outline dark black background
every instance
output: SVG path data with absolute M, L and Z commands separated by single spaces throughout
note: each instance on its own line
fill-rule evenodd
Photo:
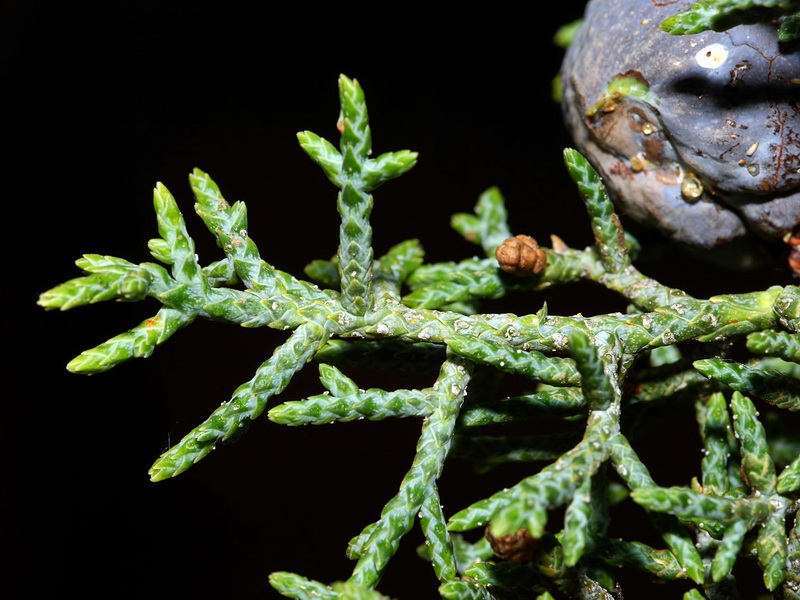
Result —
M 319 10 L 307 3 L 167 2 L 111 0 L 103 3 L 3 2 L 0 17 L 4 90 L 2 207 L 5 275 L 2 289 L 3 390 L 0 585 L 9 597 L 273 598 L 267 573 L 284 569 L 326 582 L 347 578 L 353 566 L 343 554 L 349 539 L 378 517 L 381 506 L 393 495 L 413 455 L 419 422 L 357 423 L 295 429 L 279 427 L 262 417 L 238 444 L 225 446 L 175 480 L 152 484 L 145 473 L 154 459 L 207 416 L 285 339 L 285 334 L 202 322 L 184 330 L 147 360 L 136 360 L 93 378 L 68 374 L 63 367 L 73 356 L 129 328 L 156 310 L 155 304 L 106 304 L 57 314 L 36 307 L 37 294 L 80 273 L 72 262 L 85 251 L 150 261 L 145 242 L 156 235 L 151 188 L 160 180 L 172 191 L 184 211 L 204 262 L 220 256 L 192 208 L 187 176 L 194 166 L 209 171 L 229 200 L 246 200 L 250 214 L 250 233 L 269 262 L 298 276 L 308 261 L 334 255 L 337 243 L 336 191 L 298 147 L 294 134 L 307 128 L 336 142 L 337 74 L 358 78 L 367 93 L 376 153 L 406 148 L 421 152 L 414 171 L 375 192 L 374 243 L 378 255 L 405 238 L 419 237 L 432 261 L 466 258 L 477 251 L 448 228 L 450 213 L 470 210 L 483 189 L 497 184 L 507 198 L 512 228 L 546 241 L 552 232 L 578 248 L 592 242 L 587 218 L 562 166 L 561 149 L 569 143 L 549 90 L 562 54 L 550 41 L 558 25 L 581 16 L 583 1 L 562 0 L 546 19 L 535 4 L 510 8 L 502 3 L 434 9 L 428 4 L 343 4 Z M 715 270 L 674 253 L 651 272 L 694 293 L 707 294 L 781 281 L 785 274 L 771 271 L 758 280 Z M 529 470 L 509 468 L 479 478 L 456 460 L 446 470 L 441 489 L 447 515 L 520 479 Z M 405 539 L 380 588 L 402 598 L 435 598 L 436 578 L 413 551 L 421 539 L 416 530 Z M 625 306 L 594 286 L 577 286 L 561 292 L 515 299 L 490 310 L 536 311 L 546 298 L 555 314 L 622 310 Z M 287 390 L 283 399 L 297 399 L 321 390 L 312 364 Z M 383 373 L 364 373 L 360 386 L 406 386 L 409 380 Z M 660 483 L 685 483 L 697 468 L 691 463 L 677 480 Z

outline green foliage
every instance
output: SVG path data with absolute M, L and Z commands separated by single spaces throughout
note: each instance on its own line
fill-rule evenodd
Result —
M 134 301 L 151 298 L 163 305 L 154 317 L 73 359 L 68 368 L 78 373 L 102 372 L 128 359 L 149 356 L 157 346 L 197 318 L 287 331 L 287 338 L 228 401 L 159 458 L 149 472 L 153 482 L 176 476 L 197 463 L 220 443 L 235 440 L 310 361 L 317 361 L 324 393 L 272 406 L 266 415 L 274 422 L 291 426 L 401 417 L 421 419 L 421 430 L 412 464 L 378 518 L 350 541 L 347 554 L 356 563 L 347 580 L 328 585 L 285 572 L 272 573 L 270 584 L 287 598 L 384 599 L 375 589 L 403 538 L 418 521 L 426 541 L 421 553 L 431 564 L 443 598 L 608 598 L 627 568 L 641 570 L 662 581 L 685 580 L 697 586 L 682 597 L 722 599 L 735 583 L 731 571 L 740 560 L 754 559 L 763 573 L 765 589 L 793 598 L 800 577 L 797 508 L 800 489 L 800 459 L 778 460 L 781 448 L 796 448 L 782 433 L 767 426 L 759 411 L 797 411 L 799 288 L 790 286 L 700 300 L 645 276 L 632 264 L 631 247 L 596 170 L 575 150 L 564 151 L 565 165 L 586 205 L 596 243 L 585 249 L 544 249 L 548 266 L 538 274 L 517 278 L 498 269 L 494 249 L 511 234 L 501 194 L 492 188 L 481 196 L 473 214 L 454 215 L 453 228 L 482 249 L 484 258 L 426 265 L 417 240 L 398 243 L 382 257 L 373 258 L 369 219 L 375 187 L 413 167 L 417 154 L 403 150 L 370 158 L 371 137 L 363 91 L 356 81 L 340 77 L 340 147 L 311 132 L 299 133 L 300 144 L 338 190 L 340 244 L 336 258 L 311 262 L 305 272 L 323 287 L 296 278 L 266 262 L 248 233 L 246 205 L 229 204 L 209 176 L 197 170 L 190 177 L 196 210 L 225 256 L 206 266 L 198 264 L 193 243 L 173 196 L 159 183 L 154 195 L 159 237 L 148 243 L 157 263 L 134 264 L 118 258 L 88 255 L 77 262 L 85 274 L 43 293 L 39 302 L 44 308 L 64 310 L 105 300 Z M 670 405 L 695 408 L 704 452 L 696 479 L 687 486 L 660 487 L 635 449 L 637 431 L 624 416 Z M 581 281 L 605 287 L 631 303 L 628 313 L 564 316 L 550 314 L 546 306 L 530 315 L 482 313 L 474 309 L 480 301 Z M 449 455 L 471 460 L 479 473 L 507 461 L 532 463 L 530 476 L 447 517 L 436 485 Z M 363 389 L 342 370 L 352 365 L 433 371 L 431 386 L 419 389 Z M 634 503 L 648 516 L 661 547 L 608 535 L 614 503 Z M 471 544 L 455 532 L 486 528 L 494 539 L 526 529 L 535 546 L 529 558 L 517 564 L 497 559 L 485 538 Z M 544 416 L 562 423 L 565 430 L 531 435 L 503 434 L 484 426 L 534 422 Z M 491 383 L 509 374 L 529 382 L 529 392 L 505 397 Z M 745 340 L 750 358 L 729 358 L 727 341 Z M 680 349 L 687 343 L 695 349 L 690 361 Z
M 554 36 L 553 40 L 556 45 L 562 48 L 568 47 L 577 31 L 582 23 L 582 19 L 577 19 L 559 27 Z
M 662 29 L 674 35 L 693 34 L 708 30 L 724 31 L 737 25 L 770 22 L 786 16 L 779 29 L 778 36 L 780 40 L 786 42 L 796 39 L 798 35 L 798 19 L 800 11 L 800 3 L 796 0 L 702 0 L 691 5 L 690 9 L 679 13 L 662 22 Z

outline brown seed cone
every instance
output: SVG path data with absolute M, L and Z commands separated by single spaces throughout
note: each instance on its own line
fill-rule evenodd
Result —
M 540 272 L 547 266 L 547 257 L 545 251 L 541 249 L 535 239 L 526 235 L 517 235 L 504 241 L 496 250 L 496 257 L 501 269 L 516 276 L 529 276 Z
M 495 536 L 491 534 L 489 526 L 487 527 L 485 533 L 494 554 L 498 557 L 512 563 L 526 563 L 532 560 L 538 545 L 538 540 L 532 537 L 528 530 L 524 528 L 514 533 L 501 536 Z
M 796 225 L 791 234 L 786 241 L 786 242 L 789 247 L 788 263 L 793 273 L 796 277 L 800 277 L 800 224 Z

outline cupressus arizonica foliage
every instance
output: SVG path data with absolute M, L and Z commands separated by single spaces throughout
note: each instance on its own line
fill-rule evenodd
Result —
M 340 148 L 309 131 L 298 134 L 301 146 L 339 190 L 340 246 L 334 259 L 310 262 L 305 273 L 315 284 L 291 276 L 263 260 L 249 232 L 244 203 L 229 204 L 209 176 L 196 169 L 190 177 L 197 212 L 225 254 L 220 260 L 201 266 L 177 203 L 162 184 L 153 193 L 159 236 L 148 243 L 156 262 L 136 264 L 112 256 L 86 255 L 76 262 L 86 274 L 43 293 L 38 303 L 48 309 L 67 309 L 104 300 L 158 300 L 163 308 L 132 329 L 80 354 L 67 365 L 73 373 L 101 373 L 132 357 L 144 357 L 197 317 L 287 331 L 287 338 L 227 402 L 158 459 L 149 471 L 153 482 L 173 477 L 194 465 L 221 442 L 236 439 L 309 361 L 316 360 L 325 393 L 271 407 L 270 420 L 290 426 L 393 417 L 419 417 L 423 423 L 413 463 L 378 519 L 353 538 L 347 550 L 356 565 L 347 580 L 329 585 L 286 572 L 272 573 L 270 583 L 290 598 L 383 598 L 376 588 L 402 537 L 418 522 L 427 542 L 420 552 L 431 562 L 443 598 L 611 598 L 626 569 L 641 569 L 658 579 L 694 581 L 685 599 L 738 597 L 732 570 L 738 560 L 756 560 L 766 588 L 780 598 L 800 598 L 799 438 L 765 426 L 759 411 L 800 411 L 800 287 L 789 286 L 699 300 L 645 276 L 631 264 L 637 242 L 623 232 L 600 178 L 579 152 L 565 150 L 565 164 L 587 208 L 596 243 L 581 251 L 554 240 L 554 249 L 542 248 L 547 267 L 527 277 L 511 275 L 498 268 L 494 249 L 511 236 L 502 197 L 495 188 L 482 194 L 473 213 L 453 216 L 452 227 L 480 247 L 486 257 L 425 265 L 419 241 L 405 240 L 377 259 L 373 258 L 369 219 L 374 188 L 414 167 L 416 154 L 405 150 L 371 157 L 371 137 L 363 91 L 356 81 L 340 77 Z M 632 446 L 625 410 L 685 401 L 694 405 L 704 447 L 697 477 L 683 487 L 659 487 Z M 477 313 L 476 301 L 589 280 L 622 296 L 630 304 L 627 313 L 567 316 L 550 315 L 546 306 L 530 315 Z M 510 460 L 548 465 L 513 486 L 446 517 L 436 485 L 448 455 L 471 459 L 480 471 Z M 390 359 L 394 367 L 437 364 L 439 372 L 430 388 L 363 390 L 338 367 L 375 364 Z M 632 500 L 646 512 L 664 543 L 661 547 L 607 536 L 611 505 Z M 532 422 L 545 416 L 577 424 L 576 434 L 488 435 L 485 426 Z M 498 374 L 512 374 L 530 381 L 530 392 L 513 398 L 495 394 Z M 472 543 L 458 532 L 488 531 Z M 693 342 L 693 356 L 684 356 L 682 342 Z M 552 514 L 563 507 L 563 520 Z

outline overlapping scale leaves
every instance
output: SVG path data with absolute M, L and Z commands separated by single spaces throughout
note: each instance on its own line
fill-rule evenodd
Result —
M 704 31 L 724 31 L 740 24 L 770 23 L 786 17 L 781 23 L 777 34 L 780 41 L 789 42 L 800 36 L 800 3 L 796 0 L 702 0 L 691 5 L 689 9 L 678 13 L 669 18 L 662 23 L 662 29 L 674 35 L 682 35 L 700 33 Z
M 626 570 L 643 570 L 656 580 L 691 583 L 684 599 L 723 599 L 737 585 L 732 572 L 738 561 L 754 560 L 763 574 L 763 587 L 781 597 L 798 598 L 800 552 L 797 511 L 800 494 L 800 441 L 790 427 L 775 427 L 800 407 L 800 288 L 775 286 L 762 291 L 698 299 L 646 277 L 633 266 L 630 249 L 637 246 L 622 229 L 599 176 L 576 150 L 564 151 L 566 167 L 584 201 L 595 243 L 583 250 L 566 247 L 544 248 L 548 266 L 534 275 L 519 277 L 498 269 L 494 249 L 511 235 L 502 195 L 493 187 L 480 197 L 473 213 L 453 216 L 452 228 L 480 248 L 482 257 L 426 265 L 419 240 L 399 241 L 384 256 L 373 257 L 369 218 L 377 187 L 416 165 L 415 152 L 388 152 L 371 159 L 372 139 L 363 91 L 357 81 L 340 77 L 339 147 L 311 131 L 297 134 L 302 147 L 337 189 L 341 220 L 339 249 L 307 265 L 308 282 L 267 263 L 249 232 L 245 203 L 226 201 L 215 181 L 197 169 L 190 176 L 196 211 L 219 244 L 221 256 L 202 266 L 175 198 L 159 183 L 154 195 L 158 236 L 147 244 L 157 262 L 136 264 L 114 257 L 87 254 L 77 262 L 85 274 L 43 293 L 39 302 L 44 308 L 65 310 L 106 300 L 129 302 L 149 299 L 161 305 L 152 317 L 75 358 L 67 368 L 78 373 L 99 373 L 131 358 L 144 357 L 197 318 L 286 331 L 286 339 L 226 401 L 157 460 L 149 472 L 154 482 L 183 473 L 223 442 L 234 440 L 260 415 L 289 426 L 395 418 L 418 419 L 421 426 L 414 459 L 378 518 L 355 535 L 346 550 L 355 567 L 338 582 L 324 583 L 286 572 L 273 573 L 269 583 L 287 598 L 381 600 L 378 585 L 405 535 L 418 523 L 426 542 L 418 553 L 431 564 L 442 597 L 455 600 L 505 598 L 612 598 L 616 587 L 624 592 Z M 694 479 L 681 486 L 660 486 L 636 450 L 643 441 L 628 411 L 641 415 L 669 404 L 696 417 L 703 450 Z M 537 290 L 587 280 L 619 294 L 631 307 L 626 313 L 560 316 L 544 305 L 526 316 L 478 311 L 482 303 L 514 293 L 528 293 L 535 304 Z M 521 463 L 530 474 L 506 488 L 456 511 L 458 499 L 440 497 L 438 482 L 451 455 L 471 462 L 478 476 L 507 462 Z M 349 371 L 352 366 L 428 373 L 429 386 L 398 389 L 362 388 Z M 615 507 L 621 502 L 647 516 L 650 543 L 611 536 Z M 267 406 L 311 360 L 318 363 L 320 394 Z M 729 340 L 742 340 L 749 355 L 728 356 Z M 527 388 L 509 396 L 501 384 L 510 377 Z M 677 442 L 663 429 L 665 452 Z

